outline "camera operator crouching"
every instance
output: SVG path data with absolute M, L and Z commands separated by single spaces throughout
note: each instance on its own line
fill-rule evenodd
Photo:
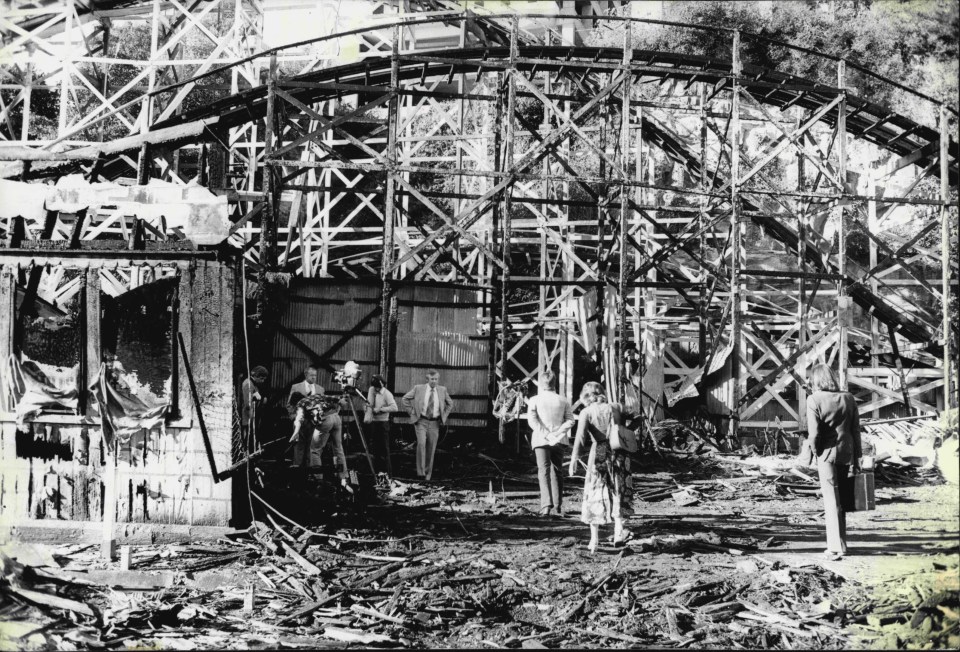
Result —
M 349 476 L 347 462 L 343 444 L 343 428 L 340 414 L 341 398 L 332 396 L 326 396 L 323 387 L 316 384 L 317 369 L 309 365 L 304 372 L 304 381 L 292 386 L 288 401 L 289 408 L 293 414 L 293 432 L 289 442 L 294 443 L 293 466 L 299 468 L 321 466 L 321 454 L 328 442 L 332 442 L 335 461 L 341 480 L 345 482 Z

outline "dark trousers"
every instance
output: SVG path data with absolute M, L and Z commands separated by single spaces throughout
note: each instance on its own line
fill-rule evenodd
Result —
M 543 446 L 534 449 L 538 468 L 538 476 L 541 499 L 541 508 L 554 507 L 558 513 L 561 509 L 563 492 L 563 449 L 558 446 Z
M 390 449 L 390 421 L 373 421 L 364 424 L 365 433 L 369 433 L 369 440 L 371 448 L 371 453 L 374 457 L 375 467 L 378 472 L 385 472 L 392 476 L 392 467 Z

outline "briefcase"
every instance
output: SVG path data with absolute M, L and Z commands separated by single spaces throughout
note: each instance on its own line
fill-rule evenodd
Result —
M 872 470 L 861 470 L 852 478 L 853 482 L 854 500 L 855 511 L 866 511 L 875 510 L 874 481 L 874 474 Z

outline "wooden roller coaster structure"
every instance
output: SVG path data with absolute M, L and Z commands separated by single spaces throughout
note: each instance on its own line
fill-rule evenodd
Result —
M 555 368 L 568 395 L 593 373 L 623 398 L 624 355 L 632 345 L 640 349 L 640 376 L 658 364 L 669 405 L 698 392 L 709 412 L 725 414 L 731 433 L 779 420 L 785 427 L 804 427 L 807 367 L 820 360 L 836 367 L 868 417 L 934 412 L 956 405 L 948 304 L 958 272 L 949 250 L 950 224 L 957 221 L 958 144 L 948 136 L 955 111 L 932 102 L 926 125 L 856 95 L 851 78 L 895 85 L 925 101 L 930 99 L 841 59 L 785 44 L 835 68 L 833 85 L 754 65 L 743 59 L 744 40 L 770 40 L 733 30 L 611 15 L 592 18 L 622 32 L 621 47 L 575 46 L 541 23 L 583 16 L 441 12 L 386 15 L 377 24 L 296 44 L 297 49 L 360 35 L 377 44 L 354 62 L 322 67 L 316 59 L 291 73 L 287 47 L 244 54 L 249 4 L 240 0 L 224 47 L 182 80 L 167 84 L 157 62 L 136 77 L 147 91 L 127 103 L 88 83 L 100 106 L 71 123 L 62 113 L 58 138 L 36 143 L 27 133 L 8 133 L 0 157 L 16 166 L 4 176 L 37 181 L 80 171 L 91 178 L 198 182 L 230 197 L 234 209 L 230 239 L 263 284 L 279 273 L 379 284 L 380 303 L 369 317 L 380 321 L 379 371 L 391 373 L 398 289 L 410 285 L 449 287 L 478 293 L 477 334 L 489 338 L 491 397 L 499 380 L 536 379 L 538 369 Z M 729 59 L 636 49 L 637 26 L 716 31 L 729 37 Z M 439 24 L 458 34 L 459 47 L 423 51 L 408 37 L 415 29 Z M 154 33 L 151 53 L 162 53 L 181 30 L 202 24 L 182 6 L 161 37 Z M 229 94 L 188 109 L 182 101 L 213 78 L 230 80 Z M 123 119 L 131 136 L 100 144 L 76 139 L 103 123 Z M 894 247 L 879 235 L 907 211 L 916 228 Z M 3 26 L 19 25 L 4 47 L 12 52 L 27 46 L 27 16 L 5 18 Z M 123 2 L 114 11 L 159 11 L 159 3 Z M 941 248 L 922 246 L 940 228 Z M 598 366 L 591 373 L 581 368 L 588 357 Z

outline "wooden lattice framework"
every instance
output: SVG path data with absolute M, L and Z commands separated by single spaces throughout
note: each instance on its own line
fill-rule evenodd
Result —
M 833 59 L 837 84 L 828 86 L 743 62 L 741 39 L 757 37 L 729 30 L 730 58 L 719 60 L 633 49 L 632 30 L 641 21 L 615 16 L 593 18 L 622 28 L 621 48 L 581 47 L 529 17 L 436 12 L 393 17 L 365 31 L 372 46 L 354 63 L 280 73 L 283 51 L 252 54 L 230 68 L 237 85 L 232 96 L 177 116 L 173 102 L 152 107 L 150 97 L 179 97 L 217 68 L 195 68 L 192 77 L 156 90 L 154 76 L 132 132 L 154 134 L 149 143 L 94 163 L 100 175 L 123 176 L 136 164 L 138 181 L 177 167 L 145 163 L 203 141 L 244 167 L 231 191 L 237 206 L 231 238 L 263 280 L 278 270 L 306 276 L 378 277 L 382 285 L 380 367 L 389 371 L 397 287 L 420 283 L 472 289 L 479 294 L 478 328 L 493 342 L 490 378 L 536 378 L 537 369 L 553 365 L 567 394 L 575 389 L 576 352 L 587 345 L 611 388 L 618 386 L 624 347 L 637 342 L 649 363 L 662 364 L 666 383 L 677 392 L 697 379 L 708 410 L 730 413 L 729 429 L 765 427 L 775 417 L 788 427 L 803 427 L 806 371 L 817 360 L 836 367 L 869 416 L 890 405 L 931 412 L 942 408 L 932 391 L 954 404 L 945 306 L 957 273 L 948 248 L 950 222 L 955 223 L 958 145 L 949 138 L 951 114 L 945 106 L 934 106 L 934 129 L 857 97 L 845 61 Z M 878 236 L 902 207 L 911 207 L 919 223 L 914 236 L 893 249 Z M 439 24 L 456 31 L 459 48 L 420 51 L 411 35 L 422 26 Z M 752 249 L 759 228 L 780 248 L 766 258 Z M 22 178 L 56 175 L 62 163 L 24 168 Z M 921 249 L 917 242 L 940 226 L 942 250 Z M 478 44 L 474 28 L 480 23 L 504 45 Z M 227 189 L 227 175 L 211 178 L 209 165 L 196 173 L 202 181 Z M 853 237 L 867 239 L 866 257 L 850 256 Z M 24 159 L 70 159 L 70 155 L 31 151 Z M 182 129 L 203 122 L 202 136 L 184 137 Z M 861 349 L 867 356 L 851 366 L 848 352 Z M 48 152 L 55 143 L 24 143 Z M 891 179 L 903 189 L 890 196 Z M 442 191 L 420 185 L 427 178 Z

